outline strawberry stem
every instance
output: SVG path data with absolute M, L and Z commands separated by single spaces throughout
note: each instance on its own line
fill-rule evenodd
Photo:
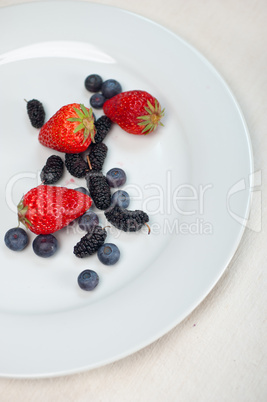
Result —
M 84 140 L 83 138 L 83 143 L 87 140 L 90 135 L 90 137 L 92 142 L 94 142 L 94 138 L 96 130 L 95 131 L 93 112 L 91 107 L 88 111 L 87 108 L 82 104 L 80 104 L 81 110 L 75 107 L 73 107 L 77 117 L 71 117 L 67 119 L 67 121 L 80 123 L 75 127 L 73 132 L 76 133 L 81 130 L 84 130 L 83 134 Z
M 144 108 L 147 113 L 146 115 L 136 117 L 141 121 L 137 124 L 140 126 L 144 126 L 142 133 L 147 134 L 153 131 L 159 124 L 162 125 L 160 121 L 164 115 L 164 108 L 162 111 L 160 105 L 158 101 L 155 98 L 155 103 L 154 107 L 148 99 L 147 104 L 148 105 L 144 107 Z
M 18 220 L 20 225 L 20 222 L 26 226 L 28 228 L 30 226 L 32 226 L 31 222 L 26 218 L 26 214 L 28 210 L 28 206 L 24 206 L 23 201 L 23 196 L 22 198 L 17 206 L 18 214 Z

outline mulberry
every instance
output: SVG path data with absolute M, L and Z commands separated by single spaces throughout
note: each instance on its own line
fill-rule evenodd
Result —
M 62 176 L 63 174 L 64 165 L 63 161 L 60 157 L 56 155 L 51 155 L 47 160 L 45 165 L 42 170 L 40 174 L 41 181 L 45 184 L 47 185 L 56 183 Z
M 27 112 L 32 126 L 39 129 L 40 128 L 44 125 L 45 117 L 45 111 L 43 106 L 41 102 L 35 99 L 33 99 L 29 101 L 25 101 L 27 102 Z
M 104 243 L 107 236 L 107 233 L 105 229 L 97 225 L 97 226 L 94 227 L 92 231 L 83 236 L 79 242 L 74 246 L 74 253 L 77 257 L 82 258 L 86 257 L 95 253 Z
M 92 145 L 92 147 L 89 156 L 90 163 L 90 167 L 92 170 L 101 171 L 107 154 L 108 149 L 106 145 L 103 143 L 97 143 L 99 144 Z
M 105 176 L 100 172 L 93 170 L 92 170 L 87 173 L 86 178 L 87 184 L 92 200 L 93 200 L 96 207 L 101 210 L 105 210 L 110 206 L 111 202 L 111 192 Z
M 117 228 L 126 232 L 134 232 L 140 230 L 144 223 L 147 227 L 149 225 L 145 224 L 149 221 L 148 215 L 144 212 L 140 210 L 131 211 L 120 207 L 116 204 L 113 208 L 105 212 L 105 216 L 110 223 Z M 150 228 L 148 232 L 150 234 Z
M 65 157 L 65 164 L 67 169 L 72 176 L 79 178 L 85 177 L 86 174 L 88 170 L 88 165 L 87 163 L 79 153 L 74 153 L 76 154 L 66 154 Z
M 96 132 L 95 137 L 94 139 L 96 144 L 102 142 L 110 130 L 112 125 L 112 121 L 111 120 L 108 116 L 104 115 L 97 119 L 97 120 L 95 123 Z

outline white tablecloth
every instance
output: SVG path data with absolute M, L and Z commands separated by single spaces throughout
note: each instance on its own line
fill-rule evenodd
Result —
M 199 401 L 212 402 L 262 402 L 267 400 L 267 334 L 266 317 L 267 307 L 266 254 L 266 191 L 267 113 L 267 4 L 266 0 L 110 0 L 102 1 L 94 2 L 117 6 L 144 16 L 168 28 L 185 39 L 195 47 L 217 68 L 231 88 L 243 111 L 251 136 L 255 161 L 255 171 L 261 173 L 257 187 L 261 200 L 252 210 L 251 229 L 246 230 L 240 245 L 228 268 L 219 282 L 197 309 L 179 325 L 166 335 L 146 348 L 122 360 L 88 372 L 64 377 L 34 380 L 0 379 L 0 400 L 4 402 L 11 401 L 35 402 L 39 401 L 76 402 L 98 401 L 191 402 Z M 0 6 L 23 3 L 23 0 L 0 0 Z

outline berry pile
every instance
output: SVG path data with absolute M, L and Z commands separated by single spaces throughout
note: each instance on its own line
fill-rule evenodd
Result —
M 115 122 L 125 131 L 134 134 L 147 134 L 153 131 L 161 122 L 164 112 L 156 98 L 144 91 L 134 91 L 122 92 L 122 85 L 115 79 L 104 80 L 97 74 L 90 74 L 84 81 L 85 88 L 92 93 L 88 102 L 92 108 L 88 108 L 81 104 L 74 103 L 63 106 L 45 123 L 45 111 L 42 103 L 37 98 L 27 102 L 27 113 L 33 127 L 40 129 L 38 139 L 42 145 L 65 154 L 64 162 L 59 155 L 51 155 L 46 161 L 40 174 L 42 184 L 32 189 L 25 194 L 18 205 L 18 219 L 36 236 L 32 243 L 33 250 L 36 255 L 43 258 L 52 257 L 60 247 L 54 233 L 66 226 L 75 224 L 86 233 L 73 248 L 74 255 L 81 259 L 96 253 L 99 260 L 106 265 L 114 265 L 120 258 L 120 250 L 113 242 L 106 243 L 107 232 L 105 227 L 100 226 L 98 215 L 90 209 L 91 205 L 104 212 L 105 219 L 116 228 L 126 232 L 139 231 L 145 224 L 150 234 L 148 223 L 150 217 L 142 210 L 128 210 L 130 198 L 128 193 L 120 188 L 126 183 L 127 177 L 123 169 L 114 167 L 105 174 L 103 170 L 109 147 L 103 142 Z M 29 243 L 29 237 L 26 231 L 20 228 L 12 228 L 6 232 L 4 240 L 7 247 L 14 251 L 22 251 Z M 99 275 L 94 270 L 84 270 L 78 277 L 78 285 L 85 290 L 93 290 L 99 283 Z M 63 177 L 64 165 L 71 176 L 79 179 L 84 178 L 87 188 L 80 186 L 73 190 L 65 187 L 53 186 Z M 103 109 L 104 114 L 97 119 L 92 109 Z
M 103 82 L 103 79 L 97 74 L 92 74 L 87 76 L 84 83 L 87 90 L 94 93 L 90 98 L 89 102 L 92 107 L 96 109 L 101 109 L 107 99 L 109 99 L 122 92 L 122 88 L 120 83 L 114 79 L 109 79 Z

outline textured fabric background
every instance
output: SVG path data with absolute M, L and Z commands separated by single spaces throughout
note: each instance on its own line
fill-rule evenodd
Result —
M 244 113 L 251 136 L 255 161 L 255 171 L 260 172 L 257 190 L 261 192 L 261 203 L 252 206 L 251 229 L 247 229 L 235 256 L 218 284 L 197 309 L 179 325 L 161 339 L 137 353 L 113 364 L 84 373 L 64 377 L 36 380 L 26 380 L 0 379 L 0 400 L 4 402 L 13 401 L 37 402 L 42 401 L 73 402 L 101 401 L 188 402 L 265 402 L 267 398 L 267 331 L 266 318 L 267 294 L 266 221 L 267 109 L 267 52 L 266 48 L 267 28 L 267 0 L 114 0 L 98 1 L 94 2 L 117 6 L 147 17 L 177 33 L 199 50 L 220 72 L 233 91 Z M 0 0 L 0 6 L 23 3 L 23 0 Z

